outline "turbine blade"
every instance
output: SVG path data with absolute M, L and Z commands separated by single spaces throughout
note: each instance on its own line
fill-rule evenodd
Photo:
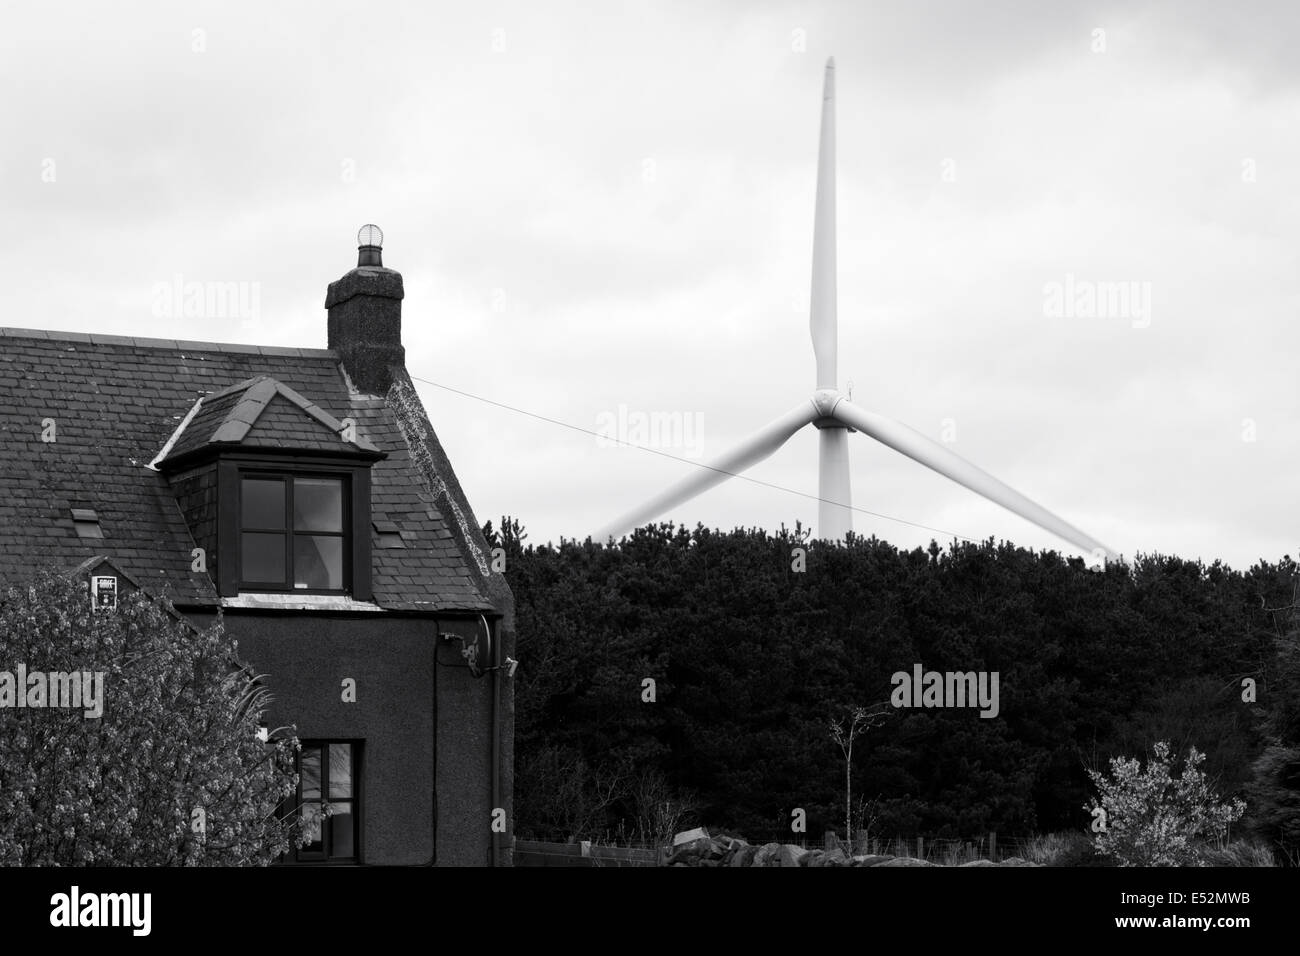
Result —
M 1113 560 L 1118 556 L 1104 545 L 971 463 L 957 455 L 943 445 L 898 422 L 867 411 L 846 400 L 839 400 L 833 411 L 833 417 L 911 458 L 1095 556 Z
M 769 423 L 748 439 L 729 451 L 699 466 L 687 477 L 641 506 L 600 530 L 593 538 L 600 543 L 619 537 L 767 458 L 785 443 L 794 433 L 818 416 L 812 402 L 805 402 Z
M 810 328 L 816 361 L 816 387 L 833 389 L 837 384 L 837 303 L 835 139 L 835 121 L 834 102 L 835 82 L 834 61 L 832 57 L 827 63 L 825 71 L 816 193 L 810 317 Z

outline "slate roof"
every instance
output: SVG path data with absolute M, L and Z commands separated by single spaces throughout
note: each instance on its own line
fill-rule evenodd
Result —
M 170 440 L 174 443 L 155 464 L 172 461 L 205 446 L 250 445 L 269 447 L 288 447 L 318 451 L 357 450 L 374 452 L 378 450 L 370 440 L 359 433 L 353 441 L 344 441 L 342 422 L 281 382 L 268 376 L 258 376 L 201 399 L 198 405 L 180 424 Z
M 376 605 L 392 610 L 491 610 L 484 579 L 412 459 L 398 416 L 383 398 L 350 391 L 335 352 L 0 328 L 0 584 L 21 580 L 40 564 L 71 568 L 96 555 L 105 555 L 146 589 L 169 592 L 177 605 L 215 605 L 220 602 L 209 574 L 190 571 L 193 539 L 164 476 L 149 467 L 191 412 L 195 412 L 168 453 L 169 458 L 210 442 L 347 444 L 337 435 L 342 417 L 356 422 L 357 447 L 386 454 L 372 465 L 373 517 L 397 523 L 407 547 L 380 548 L 372 529 L 372 586 Z M 70 518 L 73 506 L 95 509 L 104 538 L 80 539 Z M 413 447 L 418 459 L 446 460 L 440 448 Z M 52 420 L 54 442 L 41 440 Z M 437 443 L 431 431 L 419 442 Z

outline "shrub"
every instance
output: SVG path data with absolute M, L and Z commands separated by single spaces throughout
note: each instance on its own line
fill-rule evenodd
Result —
M 296 788 L 293 758 L 298 742 L 291 734 L 268 743 L 259 738 L 260 716 L 270 699 L 253 674 L 238 663 L 235 643 L 219 625 L 200 631 L 183 621 L 169 605 L 138 593 L 123 598 L 118 609 L 94 611 L 83 584 L 51 571 L 24 586 L 0 592 L 0 744 L 0 865 L 241 865 L 269 863 L 288 848 L 296 826 L 278 815 L 278 807 Z M 16 675 L 22 672 L 102 674 L 95 707 L 57 707 L 17 685 Z M 25 694 L 26 707 L 15 707 L 17 693 Z
M 1224 804 L 1218 800 L 1199 767 L 1206 757 L 1191 746 L 1180 778 L 1173 776 L 1174 764 L 1167 741 L 1156 742 L 1152 756 L 1144 770 L 1137 759 L 1118 757 L 1111 760 L 1111 775 L 1092 770 L 1088 773 L 1100 796 L 1099 804 L 1105 810 L 1105 827 L 1093 837 L 1097 853 L 1113 858 L 1122 866 L 1160 866 L 1205 865 L 1206 841 L 1223 835 L 1229 825 L 1245 813 L 1245 803 L 1236 799 Z

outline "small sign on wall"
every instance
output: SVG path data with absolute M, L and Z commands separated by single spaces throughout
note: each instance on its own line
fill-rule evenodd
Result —
M 96 575 L 91 577 L 91 595 L 92 607 L 97 610 L 116 609 L 117 605 L 117 577 L 110 575 Z

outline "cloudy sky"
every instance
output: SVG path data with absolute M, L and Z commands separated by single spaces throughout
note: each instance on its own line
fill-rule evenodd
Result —
M 428 384 L 420 391 L 480 520 L 519 516 L 534 542 L 586 535 L 806 398 L 815 383 L 807 307 L 820 88 L 825 57 L 835 55 L 838 75 L 840 377 L 857 404 L 912 424 L 1119 551 L 1173 553 L 1242 566 L 1300 551 L 1300 377 L 1300 190 L 1300 73 L 1292 48 L 1300 17 L 1294 3 L 754 3 L 223 3 L 7 4 L 0 8 L 1 325 L 323 348 L 325 286 L 355 264 L 355 230 L 370 221 L 386 230 L 385 263 L 405 275 L 404 336 L 412 375 L 578 428 L 573 430 Z M 906 546 L 990 536 L 1038 548 L 1071 546 L 858 434 L 850 447 L 857 530 Z M 817 438 L 809 428 L 763 464 L 665 517 L 727 528 L 816 522 Z M 170 316 L 157 306 L 159 283 L 244 282 L 257 304 L 246 315 Z M 618 422 L 664 455 L 604 442 L 591 434 Z M 1079 298 L 1096 282 L 1132 293 L 1116 309 Z M 678 428 L 640 434 L 634 424 L 649 415 Z

